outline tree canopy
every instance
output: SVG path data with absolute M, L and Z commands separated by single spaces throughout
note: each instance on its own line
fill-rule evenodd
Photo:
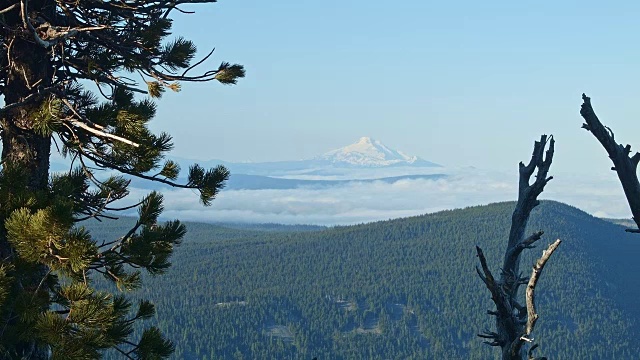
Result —
M 209 205 L 228 178 L 228 171 L 222 166 L 207 170 L 197 165 L 190 166 L 186 183 L 177 183 L 180 167 L 164 157 L 173 146 L 171 137 L 168 133 L 153 134 L 147 126 L 157 111 L 153 98 L 159 98 L 167 88 L 178 92 L 182 83 L 214 81 L 233 85 L 246 73 L 241 65 L 224 62 L 211 69 L 199 70 L 212 55 L 213 50 L 197 61 L 195 44 L 182 37 L 171 36 L 172 16 L 178 12 L 189 13 L 183 6 L 214 3 L 214 0 L 145 1 L 137 0 L 102 1 L 39 0 L 0 1 L 0 92 L 5 100 L 0 112 L 0 127 L 2 143 L 0 184 L 0 358 L 92 359 L 100 357 L 103 349 L 114 348 L 127 358 L 166 358 L 174 349 L 155 327 L 147 328 L 140 338 L 132 339 L 135 320 L 151 318 L 156 310 L 151 303 L 143 300 L 134 305 L 122 295 L 96 290 L 93 284 L 96 275 L 102 275 L 121 290 L 139 288 L 141 271 L 159 275 L 167 269 L 173 248 L 184 236 L 185 228 L 178 220 L 159 224 L 158 217 L 163 210 L 161 194 L 153 192 L 139 201 L 127 201 L 129 180 L 121 175 L 100 176 L 102 169 L 199 191 L 201 203 Z M 79 223 L 90 218 L 102 219 L 113 218 L 113 213 L 138 207 L 139 218 L 128 231 L 109 239 L 96 239 Z M 70 160 L 69 171 L 50 175 L 49 169 L 52 148 Z
M 403 359 L 468 359 L 483 360 L 500 358 L 498 348 L 487 346 L 477 339 L 477 333 L 486 329 L 496 331 L 495 317 L 487 315 L 486 309 L 496 309 L 487 291 L 473 269 L 478 262 L 474 245 L 482 247 L 488 263 L 498 281 L 516 202 L 507 202 L 364 224 L 320 229 L 293 227 L 248 227 L 238 224 L 207 224 L 184 222 L 188 229 L 183 244 L 174 253 L 174 264 L 163 276 L 142 275 L 145 286 L 133 292 L 134 298 L 152 299 L 157 306 L 159 329 L 176 344 L 175 359 L 342 359 L 346 360 Z M 526 234 L 538 229 L 546 230 L 537 249 L 522 251 L 521 270 L 529 276 L 533 264 L 551 241 L 560 237 L 563 242 L 545 267 L 536 292 L 536 305 L 540 318 L 531 336 L 541 345 L 532 354 L 553 359 L 634 359 L 640 347 L 634 340 L 640 333 L 640 308 L 636 306 L 640 290 L 640 277 L 634 276 L 640 244 L 634 236 L 623 231 L 623 227 L 594 217 L 569 205 L 543 200 L 531 213 Z M 123 218 L 116 222 L 90 222 L 91 231 L 95 236 L 120 231 L 136 219 Z M 107 359 L 121 359 L 117 354 L 106 354 Z

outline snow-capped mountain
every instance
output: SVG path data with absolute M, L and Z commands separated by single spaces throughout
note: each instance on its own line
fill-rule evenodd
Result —
M 239 174 L 296 178 L 308 178 L 319 179 L 329 176 L 335 179 L 364 179 L 413 175 L 438 174 L 442 173 L 441 165 L 424 160 L 416 156 L 410 156 L 386 146 L 379 141 L 366 137 L 362 137 L 355 143 L 326 153 L 311 159 L 287 161 L 261 162 L 228 162 L 220 160 L 197 161 L 181 158 L 172 158 L 180 164 L 182 169 L 188 169 L 195 161 L 206 168 L 218 165 L 224 165 L 234 174 Z
M 286 190 L 302 188 L 309 189 L 325 189 L 333 187 L 356 186 L 364 184 L 393 184 L 400 181 L 438 181 L 449 177 L 449 170 L 437 164 L 391 149 L 380 142 L 367 137 L 362 137 L 355 143 L 307 160 L 246 163 L 228 162 L 220 160 L 199 161 L 174 157 L 173 160 L 179 163 L 182 169 L 188 169 L 191 164 L 197 163 L 206 168 L 223 165 L 230 170 L 231 176 L 227 184 L 227 190 Z M 157 190 L 170 188 L 162 184 L 133 179 L 132 187 Z M 178 182 L 187 182 L 187 171 L 183 170 Z
M 416 156 L 410 156 L 396 150 L 390 149 L 379 141 L 366 137 L 361 137 L 358 142 L 335 150 L 330 151 L 314 159 L 315 160 L 326 161 L 339 166 L 349 165 L 365 167 L 380 167 L 404 165 L 437 166 L 438 165 L 419 158 Z

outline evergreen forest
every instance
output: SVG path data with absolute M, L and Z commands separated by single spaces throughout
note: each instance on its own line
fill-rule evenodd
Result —
M 489 264 L 497 264 L 509 230 L 510 219 L 515 203 L 509 202 L 440 212 L 426 215 L 352 226 L 328 228 L 297 226 L 187 223 L 188 232 L 183 243 L 175 250 L 172 260 L 174 264 L 163 276 L 144 278 L 146 285 L 133 296 L 153 301 L 157 308 L 155 323 L 177 346 L 173 357 L 181 359 L 387 359 L 493 359 L 500 355 L 475 335 L 494 326 L 486 311 L 494 307 L 476 272 L 475 244 L 485 249 Z M 563 246 L 546 268 L 537 290 L 539 320 L 534 338 L 549 359 L 634 359 L 640 352 L 638 341 L 640 310 L 640 278 L 636 274 L 640 243 L 620 225 L 594 217 L 576 208 L 554 201 L 544 201 L 533 212 L 527 231 L 545 230 L 539 248 L 523 255 L 523 271 L 528 272 L 540 249 L 557 238 L 563 239 Z M 133 219 L 123 219 L 87 225 L 97 239 L 127 228 Z

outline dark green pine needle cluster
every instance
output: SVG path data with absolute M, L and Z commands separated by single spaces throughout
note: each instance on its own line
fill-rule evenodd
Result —
M 92 274 L 101 274 L 122 290 L 132 290 L 140 286 L 140 271 L 145 270 L 152 274 L 160 274 L 170 266 L 169 259 L 174 248 L 185 235 L 185 227 L 176 220 L 160 224 L 156 221 L 162 210 L 162 196 L 154 192 L 145 197 L 138 206 L 138 221 L 125 235 L 111 241 L 97 242 L 84 227 L 74 224 L 88 211 L 94 211 L 108 203 L 111 190 L 123 191 L 128 183 L 117 177 L 105 181 L 107 188 L 90 190 L 88 174 L 79 168 L 69 173 L 54 176 L 48 189 L 39 192 L 25 191 L 18 193 L 6 189 L 20 189 L 19 182 L 26 180 L 19 169 L 4 168 L 0 175 L 0 202 L 4 205 L 0 211 L 5 219 L 6 237 L 15 253 L 15 261 L 0 264 L 0 298 L 4 325 L 0 345 L 2 357 L 19 357 L 13 345 L 28 342 L 35 348 L 47 349 L 52 359 L 92 359 L 100 357 L 100 350 L 115 347 L 132 357 L 142 359 L 167 357 L 173 350 L 172 343 L 162 337 L 158 329 L 153 327 L 146 329 L 137 344 L 130 341 L 135 320 L 151 318 L 156 311 L 151 303 L 142 301 L 134 307 L 124 296 L 95 290 L 92 285 Z
M 170 265 L 171 253 L 185 235 L 185 227 L 178 221 L 158 222 L 163 209 L 162 195 L 155 191 L 138 201 L 128 201 L 130 177 L 137 177 L 199 192 L 202 204 L 209 206 L 228 178 L 229 172 L 221 166 L 206 170 L 197 164 L 189 167 L 186 182 L 179 182 L 180 166 L 165 157 L 174 145 L 168 133 L 153 134 L 147 126 L 157 112 L 153 98 L 159 98 L 166 90 L 179 91 L 182 83 L 216 81 L 225 85 L 234 84 L 246 74 L 241 65 L 224 62 L 209 70 L 200 71 L 214 51 L 195 62 L 196 46 L 184 37 L 171 37 L 172 15 L 186 5 L 212 3 L 216 0 L 144 1 L 140 0 L 93 1 L 59 0 L 2 1 L 0 8 L 0 88 L 5 104 L 0 110 L 0 131 L 3 146 L 0 176 L 0 359 L 97 359 L 108 348 L 129 359 L 160 359 L 169 357 L 175 347 L 154 327 L 147 327 L 139 336 L 133 336 L 137 321 L 152 318 L 156 310 L 148 300 L 132 304 L 123 294 L 141 286 L 141 273 L 162 274 Z M 137 209 L 139 216 L 133 227 L 108 239 L 96 239 L 81 224 L 88 219 L 115 220 L 117 212 Z M 69 171 L 49 175 L 49 149 L 56 150 L 71 161 Z M 93 282 L 99 275 L 105 278 L 118 289 L 112 292 L 97 289 Z M 87 90 L 86 83 L 96 83 L 97 90 Z

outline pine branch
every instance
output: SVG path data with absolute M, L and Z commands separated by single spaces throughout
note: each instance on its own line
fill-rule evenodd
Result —
M 156 275 L 167 269 L 172 250 L 183 239 L 185 227 L 178 222 L 156 223 L 162 207 L 158 198 L 134 204 L 144 208 L 136 225 L 121 237 L 109 242 L 95 242 L 89 232 L 74 226 L 80 220 L 116 218 L 104 212 L 126 210 L 131 206 L 108 206 L 128 194 L 126 181 L 122 179 L 99 180 L 95 172 L 107 169 L 176 187 L 200 190 L 200 201 L 207 205 L 224 185 L 229 173 L 222 167 L 206 170 L 198 166 L 191 167 L 187 184 L 178 183 L 179 168 L 173 163 L 160 164 L 173 145 L 168 134 L 154 135 L 146 124 L 155 116 L 155 105 L 147 100 L 136 101 L 134 93 L 159 95 L 167 88 L 178 91 L 183 82 L 217 81 L 223 84 L 233 84 L 245 75 L 243 66 L 226 62 L 197 74 L 191 74 L 213 56 L 213 50 L 194 64 L 196 49 L 191 41 L 178 37 L 173 41 L 167 41 L 172 34 L 170 12 L 186 12 L 181 5 L 212 3 L 216 0 L 104 1 L 50 1 L 20 0 L 0 5 L 0 22 L 4 30 L 0 66 L 5 70 L 0 79 L 0 91 L 6 103 L 0 110 L 3 147 L 1 180 L 4 195 L 15 202 L 5 209 L 23 209 L 3 215 L 3 220 L 13 239 L 19 236 L 30 241 L 11 242 L 0 228 L 0 251 L 8 264 L 15 263 L 18 250 L 33 264 L 28 271 L 15 269 L 18 280 L 7 296 L 35 300 L 32 305 L 2 309 L 5 314 L 0 335 L 19 331 L 26 335 L 6 351 L 38 358 L 96 358 L 99 349 L 114 347 L 125 358 L 167 359 L 175 348 L 154 327 L 145 331 L 137 343 L 131 339 L 133 323 L 150 317 L 149 307 L 141 306 L 136 317 L 128 315 L 130 305 L 120 297 L 110 297 L 91 288 L 91 270 L 115 281 L 119 287 L 132 288 L 140 283 L 139 268 Z M 70 172 L 49 178 L 49 153 L 52 141 L 59 152 L 72 157 Z M 65 276 L 64 282 L 46 273 L 50 270 Z M 85 90 L 85 80 L 94 82 L 97 89 Z M 20 176 L 9 174 L 14 164 Z M 131 78 L 136 75 L 142 76 L 142 83 Z M 82 170 L 72 170 L 78 161 Z M 99 95 L 109 102 L 98 103 Z M 32 314 L 39 314 L 34 326 Z M 88 167 L 87 159 L 96 164 Z

